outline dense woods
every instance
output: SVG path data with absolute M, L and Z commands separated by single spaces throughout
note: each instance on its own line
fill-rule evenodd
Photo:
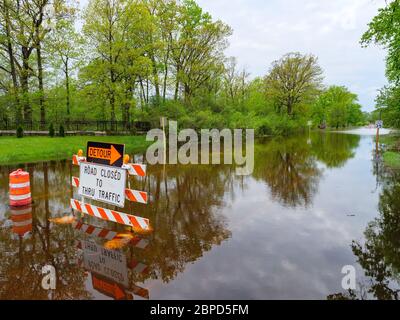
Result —
M 196 128 L 209 127 L 254 128 L 258 134 L 285 134 L 305 128 L 308 121 L 312 120 L 314 126 L 331 126 L 336 128 L 364 124 L 365 120 L 356 96 L 343 87 L 328 87 L 323 82 L 323 71 L 319 65 L 317 57 L 311 54 L 289 53 L 272 63 L 269 70 L 266 61 L 265 76 L 254 78 L 244 69 L 239 68 L 235 57 L 227 57 L 224 53 L 233 30 L 225 23 L 212 17 L 192 0 L 90 0 L 83 10 L 74 0 L 0 0 L 0 123 L 27 123 L 35 120 L 45 126 L 52 122 L 67 124 L 75 120 L 142 121 L 157 123 L 160 116 L 178 120 L 179 126 Z

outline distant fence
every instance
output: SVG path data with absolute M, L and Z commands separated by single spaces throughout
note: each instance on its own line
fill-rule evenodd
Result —
M 18 122 L 4 119 L 0 121 L 0 130 L 16 130 L 20 126 L 26 131 L 38 131 L 47 130 L 52 123 L 56 132 L 61 125 L 63 125 L 65 131 L 102 131 L 115 133 L 130 132 L 135 132 L 142 133 L 146 132 L 152 128 L 152 123 L 147 121 L 133 121 L 129 122 L 123 121 L 113 121 L 91 120 L 73 120 L 60 122 L 58 121 L 51 122 L 31 121 L 24 121 Z

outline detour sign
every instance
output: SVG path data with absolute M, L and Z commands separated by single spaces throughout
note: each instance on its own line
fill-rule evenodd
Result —
M 105 143 L 99 142 L 90 142 L 90 140 L 87 144 L 87 161 L 102 164 L 114 166 L 121 167 L 123 163 L 124 145 L 122 144 Z

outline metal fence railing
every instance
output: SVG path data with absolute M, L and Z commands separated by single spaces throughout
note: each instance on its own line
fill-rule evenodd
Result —
M 21 121 L 19 122 L 2 119 L 0 122 L 0 130 L 16 130 L 20 126 L 26 131 L 47 131 L 52 123 L 56 131 L 62 125 L 65 131 L 101 131 L 117 133 L 120 132 L 146 132 L 152 128 L 152 124 L 147 121 L 115 121 L 93 120 L 73 120 L 60 122 L 58 121 L 51 122 L 31 121 Z

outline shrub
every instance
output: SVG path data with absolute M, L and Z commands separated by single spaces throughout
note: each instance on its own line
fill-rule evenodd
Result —
M 16 132 L 17 138 L 22 138 L 24 134 L 23 130 L 24 129 L 20 126 L 19 125 Z
M 59 130 L 59 136 L 61 137 L 65 137 L 65 133 L 63 125 L 60 125 Z
M 50 124 L 49 129 L 49 135 L 50 137 L 54 137 L 55 133 L 54 127 L 53 124 Z

